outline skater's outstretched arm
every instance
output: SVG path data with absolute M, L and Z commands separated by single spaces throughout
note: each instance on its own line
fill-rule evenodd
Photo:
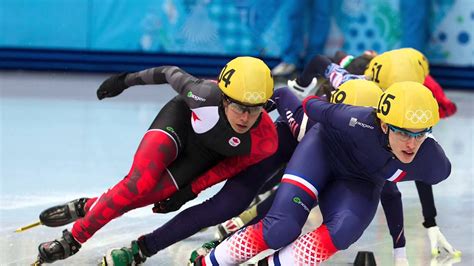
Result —
M 132 73 L 126 73 L 126 72 L 114 75 L 110 77 L 102 83 L 97 91 L 97 96 L 100 100 L 104 98 L 117 96 L 127 88 L 138 85 L 165 84 L 170 84 L 175 91 L 181 95 L 191 96 L 187 98 L 195 99 L 196 97 L 203 100 L 200 102 L 205 102 L 205 100 L 213 94 L 212 91 L 215 90 L 215 81 L 199 79 L 189 74 L 180 68 L 175 66 L 161 66 Z M 192 95 L 198 91 L 199 91 L 199 95 Z

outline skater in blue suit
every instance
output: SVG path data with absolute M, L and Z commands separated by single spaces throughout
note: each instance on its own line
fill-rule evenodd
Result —
M 430 91 L 418 82 L 400 82 L 392 85 L 382 95 L 376 112 L 371 108 L 331 104 L 316 98 L 305 99 L 303 106 L 309 119 L 320 122 L 309 130 L 296 149 L 287 167 L 271 209 L 261 221 L 238 231 L 201 260 L 206 265 L 229 265 L 242 263 L 264 250 L 283 248 L 268 259 L 268 264 L 283 265 L 311 265 L 328 259 L 336 252 L 347 248 L 359 238 L 374 216 L 384 182 L 388 180 L 393 182 L 413 180 L 418 180 L 430 184 L 435 184 L 447 178 L 451 170 L 450 162 L 439 145 L 430 135 L 432 128 L 439 120 L 437 103 Z M 300 237 L 301 229 L 307 218 L 310 209 L 319 203 L 323 217 L 323 224 L 315 230 Z

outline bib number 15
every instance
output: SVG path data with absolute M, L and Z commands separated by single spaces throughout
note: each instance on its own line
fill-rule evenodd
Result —
M 377 111 L 383 114 L 383 115 L 387 115 L 390 111 L 391 105 L 391 100 L 395 100 L 395 96 L 391 94 L 386 94 L 382 96 L 379 101 Z

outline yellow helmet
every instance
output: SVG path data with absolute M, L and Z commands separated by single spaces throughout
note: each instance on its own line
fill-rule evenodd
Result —
M 425 77 L 425 79 L 427 75 L 429 75 L 430 70 L 429 66 L 429 62 L 427 58 L 419 51 L 413 48 L 401 48 L 393 51 L 400 53 L 404 53 L 417 63 L 423 68 Z
M 371 60 L 368 67 L 365 71 L 364 74 L 368 79 L 373 81 L 378 84 L 381 89 L 384 90 L 391 86 L 393 83 L 405 81 L 412 81 L 420 83 L 423 83 L 426 76 L 425 73 L 425 69 L 418 62 L 418 60 L 413 60 L 412 53 L 402 52 L 398 50 L 393 50 L 380 54 Z
M 218 78 L 218 86 L 226 96 L 236 101 L 246 105 L 260 105 L 265 103 L 273 94 L 274 84 L 270 69 L 268 67 L 261 59 L 245 56 L 243 57 L 238 57 L 228 62 L 224 68 L 222 69 Z
M 358 106 L 367 106 L 376 108 L 380 98 L 383 92 L 374 82 L 362 79 L 354 79 L 346 82 L 339 86 L 337 90 L 333 93 L 331 97 L 330 102 L 335 103 L 341 103 Z
M 411 129 L 424 129 L 429 128 L 437 124 L 439 120 L 438 105 L 431 91 L 423 85 L 419 83 L 410 81 L 400 82 L 392 84 L 383 94 L 380 98 L 377 110 L 377 117 L 382 121 L 386 123 L 400 128 Z

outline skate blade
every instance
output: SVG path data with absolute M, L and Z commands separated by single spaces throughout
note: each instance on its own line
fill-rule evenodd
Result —
M 30 265 L 33 266 L 39 266 L 43 264 L 43 261 L 42 260 L 38 258 L 35 262 Z
M 106 257 L 105 256 L 98 262 L 97 266 L 107 266 Z
M 19 233 L 19 232 L 23 232 L 27 230 L 37 226 L 42 225 L 41 221 L 37 221 L 37 222 L 21 227 L 15 230 L 14 232 Z

